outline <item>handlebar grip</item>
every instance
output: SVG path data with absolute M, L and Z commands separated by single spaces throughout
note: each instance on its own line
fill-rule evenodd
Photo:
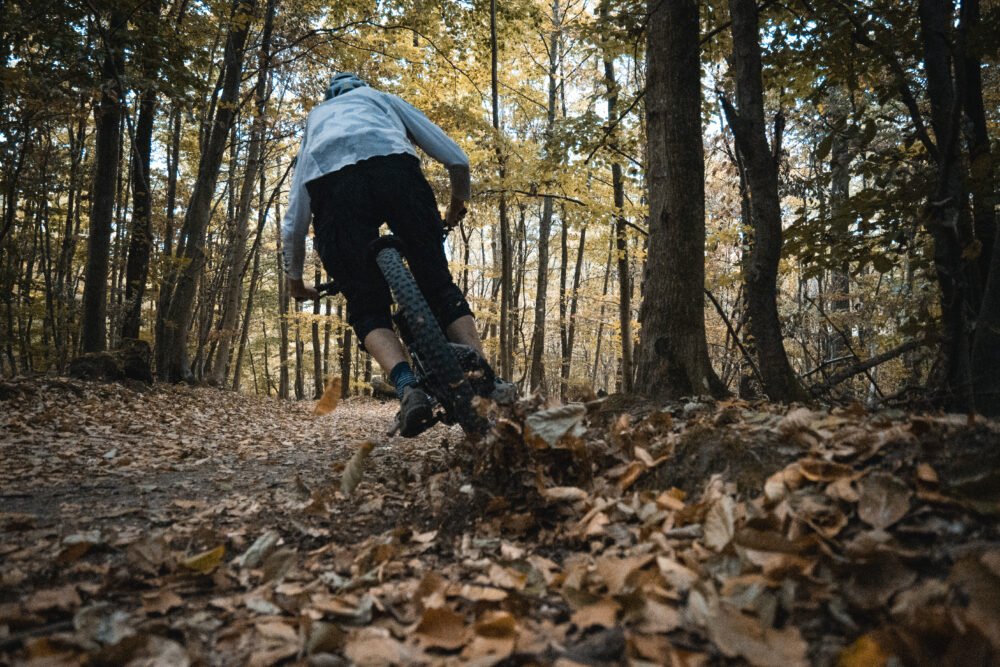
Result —
M 332 296 L 336 294 L 340 291 L 335 281 L 332 280 L 327 282 L 317 284 L 315 288 L 320 294 L 322 296 Z

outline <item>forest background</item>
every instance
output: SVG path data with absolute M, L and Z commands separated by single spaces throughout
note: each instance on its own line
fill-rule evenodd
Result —
M 319 396 L 328 376 L 340 373 L 344 393 L 369 391 L 374 369 L 346 327 L 340 298 L 302 304 L 290 300 L 280 266 L 280 221 L 304 120 L 334 72 L 349 71 L 425 110 L 470 156 L 474 188 L 468 216 L 446 241 L 453 272 L 471 302 L 495 367 L 525 388 L 576 397 L 596 388 L 668 397 L 729 393 L 791 401 L 813 396 L 878 404 L 910 399 L 989 414 L 1000 410 L 1000 268 L 996 221 L 996 161 L 1000 96 L 996 2 L 794 0 L 761 2 L 457 1 L 167 0 L 6 2 L 0 2 L 2 89 L 0 100 L 0 368 L 4 374 L 65 373 L 78 358 L 149 342 L 154 372 L 162 379 L 204 381 L 232 389 L 299 399 Z M 447 191 L 447 172 L 425 159 L 425 171 L 442 202 Z M 310 251 L 306 277 L 324 278 Z

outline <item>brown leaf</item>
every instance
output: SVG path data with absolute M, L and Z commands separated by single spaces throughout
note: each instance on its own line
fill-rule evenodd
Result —
M 727 657 L 742 657 L 751 664 L 766 667 L 777 665 L 784 667 L 804 666 L 808 665 L 807 654 L 808 645 L 794 626 L 790 626 L 782 630 L 764 627 L 754 618 L 731 608 L 725 604 L 719 604 L 707 618 L 707 629 L 710 638 Z
M 182 599 L 172 591 L 168 589 L 162 589 L 155 592 L 142 594 L 142 602 L 143 610 L 147 615 L 152 614 L 157 614 L 164 615 L 174 608 L 179 607 L 182 603 Z
M 321 416 L 331 413 L 337 406 L 341 397 L 341 379 L 338 375 L 331 378 L 325 389 L 321 398 L 315 407 L 314 412 L 315 416 Z
M 848 477 L 853 473 L 853 469 L 849 466 L 836 462 L 813 458 L 805 458 L 798 461 L 799 469 L 803 477 L 810 481 L 819 482 L 831 482 L 844 477 Z
M 484 613 L 476 622 L 474 626 L 474 630 L 477 635 L 501 639 L 506 638 L 514 638 L 516 635 L 516 620 L 509 612 L 496 610 L 491 610 Z
M 418 656 L 406 646 L 392 637 L 386 629 L 382 628 L 364 628 L 350 638 L 344 650 L 345 657 L 352 663 L 363 667 L 367 667 L 414 664 L 418 662 Z
M 858 507 L 858 515 L 860 519 L 877 529 L 884 530 L 900 520 L 909 510 L 911 492 L 907 485 L 897 478 L 889 474 L 877 472 L 865 477 L 860 484 L 860 495 Z
M 734 519 L 735 504 L 731 497 L 723 496 L 709 508 L 704 521 L 704 534 L 703 541 L 705 545 L 717 551 L 721 551 L 731 540 L 734 534 L 735 518 Z
M 571 617 L 570 622 L 577 626 L 578 630 L 583 631 L 593 626 L 614 627 L 617 623 L 617 616 L 622 606 L 611 598 L 603 598 L 598 602 L 581 607 Z
M 415 636 L 426 646 L 453 650 L 464 646 L 469 640 L 468 634 L 463 616 L 447 608 L 431 608 L 426 610 L 414 631 Z
M 62 587 L 37 591 L 26 600 L 25 606 L 28 611 L 35 613 L 40 613 L 52 610 L 56 610 L 65 612 L 72 611 L 81 604 L 81 599 L 75 585 L 67 585 Z
M 654 560 L 655 556 L 651 554 L 622 558 L 611 556 L 603 557 L 596 559 L 596 570 L 605 583 L 609 594 L 613 596 L 621 593 L 625 587 L 631 583 L 633 575 Z
M 561 486 L 543 489 L 542 493 L 543 497 L 550 502 L 575 502 L 586 499 L 588 494 L 583 490 L 576 487 Z
M 526 439 L 533 447 L 541 449 L 558 447 L 564 437 L 580 437 L 586 431 L 580 423 L 586 412 L 585 405 L 577 403 L 570 404 L 536 412 L 528 416 L 525 420 L 525 433 Z

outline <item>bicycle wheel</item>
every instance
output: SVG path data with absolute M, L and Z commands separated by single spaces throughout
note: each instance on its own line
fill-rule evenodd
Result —
M 402 315 L 426 373 L 424 380 L 430 393 L 438 399 L 449 416 L 460 424 L 467 433 L 482 433 L 487 422 L 479 416 L 471 404 L 474 393 L 458 360 L 451 351 L 448 342 L 417 284 L 398 251 L 392 247 L 383 247 L 376 252 L 376 262 L 390 288 L 394 300 Z

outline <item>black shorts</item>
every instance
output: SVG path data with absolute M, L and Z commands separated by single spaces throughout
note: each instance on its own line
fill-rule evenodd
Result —
M 443 329 L 462 316 L 472 314 L 467 301 L 451 276 L 442 242 L 442 223 L 433 192 L 423 175 L 418 158 L 407 154 L 395 154 L 367 159 L 306 183 L 311 200 L 316 248 L 326 271 L 336 282 L 346 299 L 348 324 L 353 328 L 362 344 L 368 333 L 377 328 L 392 328 L 390 314 L 391 298 L 388 286 L 368 253 L 368 245 L 377 238 L 383 221 L 402 243 L 408 264 L 424 296 Z

